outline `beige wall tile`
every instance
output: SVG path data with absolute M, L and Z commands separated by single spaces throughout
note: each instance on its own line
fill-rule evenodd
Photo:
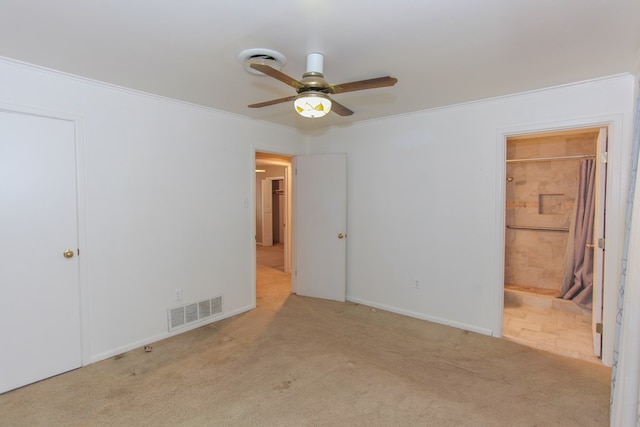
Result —
M 506 169 L 507 177 L 513 177 L 512 181 L 506 183 L 506 224 L 514 226 L 569 228 L 577 191 L 579 168 L 579 160 L 555 160 L 539 162 L 508 163 Z M 505 281 L 509 283 L 546 289 L 560 289 L 565 252 L 568 236 L 567 232 L 532 231 L 524 230 L 507 230 L 505 242 Z M 595 154 L 596 132 L 584 132 L 582 133 L 526 138 L 519 138 L 507 142 L 507 158 L 512 159 L 591 154 Z

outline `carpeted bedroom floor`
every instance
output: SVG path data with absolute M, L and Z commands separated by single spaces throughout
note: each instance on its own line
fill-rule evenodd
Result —
M 289 276 L 280 270 L 258 264 L 257 309 L 153 344 L 151 353 L 140 349 L 0 395 L 0 426 L 426 426 L 608 426 L 610 369 L 595 364 L 556 356 L 504 340 L 484 336 L 351 303 L 341 303 L 290 295 Z

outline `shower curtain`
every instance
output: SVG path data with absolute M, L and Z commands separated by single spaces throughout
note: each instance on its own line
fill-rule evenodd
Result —
M 593 159 L 580 161 L 580 170 L 578 190 L 575 203 L 574 212 L 571 222 L 567 247 L 560 295 L 563 299 L 572 300 L 581 307 L 591 309 L 592 305 L 593 273 L 593 263 L 594 249 L 586 247 L 593 244 L 595 205 L 595 169 L 596 165 Z

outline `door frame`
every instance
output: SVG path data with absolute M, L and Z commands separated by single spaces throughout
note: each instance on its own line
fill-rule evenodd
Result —
M 606 267 L 604 256 L 605 251 L 605 247 L 599 245 L 599 239 L 606 241 L 606 229 L 605 225 L 606 211 L 606 183 L 608 164 L 607 165 L 608 145 L 608 127 L 601 127 L 598 131 L 595 150 L 595 162 L 596 166 L 595 175 L 594 201 L 596 211 L 594 217 L 593 244 L 595 245 L 593 249 L 593 260 L 594 272 L 600 271 L 597 277 L 592 278 L 601 280 L 599 287 L 593 286 L 593 302 L 597 302 L 597 304 L 592 304 L 592 335 L 595 356 L 602 358 L 602 333 L 598 331 L 597 324 L 603 325 L 603 315 L 604 271 Z M 595 311 L 595 306 L 599 308 L 598 312 Z
M 0 102 L 0 111 L 8 113 L 28 115 L 72 122 L 74 127 L 75 164 L 76 200 L 78 251 L 79 308 L 81 337 L 80 335 L 81 367 L 91 363 L 90 316 L 89 310 L 90 304 L 90 298 L 88 282 L 87 244 L 86 221 L 86 196 L 84 150 L 83 121 L 81 116 L 60 112 L 4 103 Z
M 275 156 L 286 156 L 290 158 L 289 162 L 282 160 L 270 160 L 265 163 L 281 166 L 285 168 L 284 175 L 276 178 L 283 179 L 285 187 L 286 197 L 285 203 L 286 215 L 285 239 L 284 246 L 284 271 L 291 274 L 292 268 L 292 255 L 294 251 L 293 244 L 293 229 L 295 226 L 293 220 L 292 187 L 293 175 L 292 171 L 293 167 L 293 159 L 297 154 L 278 152 L 267 150 L 254 146 L 253 148 L 253 160 L 251 170 L 251 193 L 253 196 L 249 205 L 254 219 L 252 222 L 253 226 L 252 263 L 252 269 L 253 295 L 254 307 L 256 298 L 255 291 L 257 282 L 256 275 L 256 244 L 257 232 L 255 218 L 255 213 L 258 208 L 256 204 L 256 181 L 257 177 L 256 168 L 256 153 L 272 154 Z M 294 286 L 292 282 L 292 292 L 295 292 Z M 275 180 L 276 177 L 269 177 Z
M 625 148 L 623 134 L 623 114 L 614 114 L 548 123 L 533 124 L 497 129 L 495 153 L 497 160 L 495 199 L 495 237 L 492 244 L 494 257 L 493 273 L 494 281 L 492 288 L 492 336 L 502 337 L 504 294 L 505 219 L 506 187 L 506 148 L 507 138 L 523 135 L 570 131 L 591 128 L 606 127 L 608 132 L 608 152 L 606 178 L 606 212 L 605 227 L 607 231 L 607 239 L 611 242 L 622 242 L 624 238 L 624 208 L 621 203 L 626 197 L 626 191 L 628 184 L 628 167 L 625 163 Z M 612 366 L 613 360 L 617 304 L 617 294 L 620 271 L 619 259 L 621 255 L 621 244 L 609 244 L 604 254 L 605 264 L 603 291 L 603 318 L 602 363 L 606 366 Z

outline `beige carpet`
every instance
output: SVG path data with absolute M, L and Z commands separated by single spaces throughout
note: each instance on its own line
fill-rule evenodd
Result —
M 288 275 L 274 269 L 259 265 L 258 309 L 157 343 L 149 354 L 139 349 L 0 396 L 0 426 L 10 426 L 348 426 L 607 426 L 610 370 L 594 364 L 551 355 L 509 342 L 405 317 L 351 303 L 339 303 L 289 295 Z
M 277 270 L 284 271 L 284 244 L 278 243 L 271 246 L 262 246 L 256 245 L 256 260 L 257 264 L 273 268 Z

